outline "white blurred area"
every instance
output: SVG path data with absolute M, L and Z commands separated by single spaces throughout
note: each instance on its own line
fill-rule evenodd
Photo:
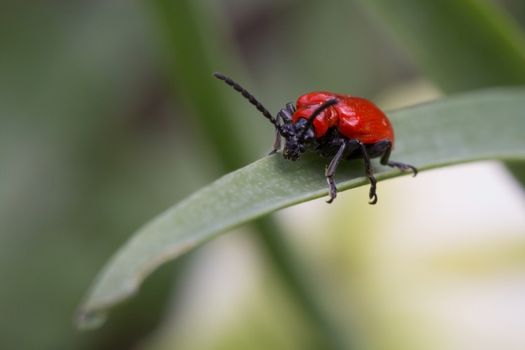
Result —
M 374 207 L 356 206 L 355 202 L 367 200 L 367 188 L 342 193 L 335 206 L 328 208 L 335 213 L 320 216 L 327 220 L 347 220 L 346 227 L 337 229 L 334 224 L 317 222 L 316 214 L 326 211 L 326 205 L 321 201 L 308 203 L 286 210 L 282 215 L 295 227 L 294 239 L 313 255 L 326 245 L 326 234 L 335 234 L 338 238 L 329 238 L 330 252 L 324 251 L 319 259 L 337 259 L 345 261 L 344 254 L 353 254 L 356 258 L 349 258 L 354 276 L 344 277 L 361 305 L 360 314 L 371 318 L 368 330 L 373 333 L 375 328 L 385 330 L 384 339 L 373 345 L 380 347 L 414 349 L 525 349 L 525 217 L 525 195 L 501 165 L 493 162 L 483 162 L 423 172 L 416 179 L 406 177 L 379 183 L 380 203 Z M 353 217 L 365 217 L 367 224 L 359 223 L 357 230 L 352 227 Z M 344 240 L 348 241 L 337 254 L 333 252 Z
M 525 193 L 503 166 L 496 162 L 480 162 L 422 172 L 415 178 L 407 176 L 378 183 L 379 203 L 373 207 L 367 204 L 368 187 L 342 192 L 332 205 L 327 205 L 324 198 L 299 205 L 282 211 L 277 214 L 288 240 L 326 303 L 326 308 L 339 318 L 358 325 L 366 349 L 416 349 L 435 350 L 494 349 L 525 350 Z M 229 329 L 249 335 L 251 327 L 271 326 L 273 315 L 284 303 L 275 301 L 279 296 L 278 280 L 268 276 L 264 259 L 249 235 L 241 229 L 233 234 L 227 234 L 205 246 L 185 283 L 185 293 L 174 305 L 163 330 L 152 341 L 156 349 L 166 349 L 175 344 L 184 349 L 211 349 Z M 380 100 L 382 106 L 396 107 L 434 98 L 439 93 L 425 83 L 418 82 L 396 89 L 396 97 L 386 93 Z M 284 338 L 289 336 L 273 329 L 267 334 Z

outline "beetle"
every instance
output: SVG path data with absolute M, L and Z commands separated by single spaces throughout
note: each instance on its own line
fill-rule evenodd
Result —
M 221 73 L 215 72 L 214 76 L 218 79 L 223 81 L 237 91 L 253 105 L 274 125 L 276 132 L 275 140 L 271 154 L 275 153 L 281 149 L 281 139 L 284 138 L 283 158 L 295 161 L 308 149 L 313 149 L 323 156 L 332 158 L 325 170 L 325 175 L 329 190 L 329 198 L 326 203 L 332 203 L 337 195 L 337 188 L 333 177 L 339 164 L 342 159 L 351 159 L 362 158 L 365 166 L 365 173 L 370 183 L 369 198 L 369 204 L 376 204 L 378 199 L 376 191 L 376 183 L 370 159 L 380 157 L 380 164 L 396 168 L 402 171 L 411 171 L 415 177 L 418 171 L 416 167 L 405 163 L 390 161 L 390 155 L 395 142 L 393 127 L 386 115 L 372 102 L 364 98 L 324 91 L 311 92 L 300 96 L 295 103 L 288 103 L 274 116 L 250 93 L 238 83 Z

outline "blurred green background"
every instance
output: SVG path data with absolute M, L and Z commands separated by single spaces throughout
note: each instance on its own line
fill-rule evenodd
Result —
M 273 141 L 273 130 L 248 103 L 210 76 L 214 70 L 222 71 L 242 83 L 273 112 L 307 91 L 322 89 L 349 93 L 374 99 L 384 108 L 395 108 L 457 92 L 493 86 L 525 84 L 525 4 L 522 0 L 372 1 L 155 0 L 150 2 L 122 1 L 4 1 L 0 19 L 0 349 L 463 349 L 525 349 L 525 198 L 519 184 L 503 166 L 491 162 L 423 173 L 417 180 L 402 178 L 380 184 L 381 204 L 373 209 L 366 204 L 366 188 L 344 193 L 331 207 L 318 200 L 283 211 L 278 216 L 235 231 L 162 268 L 149 278 L 136 298 L 118 307 L 102 329 L 80 333 L 72 324 L 75 310 L 98 270 L 135 229 L 164 209 L 223 174 L 266 155 Z

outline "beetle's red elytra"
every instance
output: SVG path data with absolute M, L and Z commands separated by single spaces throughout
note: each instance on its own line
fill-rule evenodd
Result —
M 335 99 L 339 102 L 335 105 L 327 108 L 317 116 L 313 122 L 314 131 L 316 139 L 323 137 L 330 128 L 337 128 L 341 135 L 349 139 L 358 139 L 366 144 L 371 144 L 383 140 L 389 140 L 393 145 L 394 141 L 394 135 L 392 125 L 384 113 L 376 106 L 368 100 L 363 98 L 327 92 L 312 92 L 299 97 L 296 103 L 296 110 L 292 116 L 292 123 L 296 123 L 301 118 L 308 119 L 316 108 L 331 99 Z
M 223 81 L 240 93 L 252 104 L 276 127 L 276 137 L 271 155 L 281 149 L 281 139 L 285 138 L 285 145 L 283 149 L 283 158 L 295 161 L 308 149 L 313 149 L 323 156 L 332 158 L 325 171 L 325 175 L 329 189 L 329 199 L 326 203 L 330 203 L 337 197 L 337 190 L 333 177 L 338 165 L 342 159 L 349 159 L 362 158 L 364 162 L 366 175 L 370 182 L 369 203 L 376 204 L 378 198 L 376 192 L 377 182 L 369 159 L 379 157 L 382 165 L 398 168 L 403 171 L 412 171 L 415 177 L 418 169 L 411 165 L 399 162 L 394 162 L 389 159 L 395 141 L 393 128 L 387 116 L 372 102 L 364 98 L 322 91 L 306 93 L 297 99 L 296 104 L 289 103 L 277 113 L 275 117 L 249 92 L 230 78 L 220 73 L 214 73 L 215 77 Z

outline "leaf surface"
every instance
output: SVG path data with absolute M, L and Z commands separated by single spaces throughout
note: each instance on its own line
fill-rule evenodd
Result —
M 284 160 L 279 153 L 259 160 L 245 167 L 226 175 L 170 208 L 137 231 L 100 272 L 79 311 L 78 324 L 82 327 L 93 327 L 100 324 L 109 308 L 133 295 L 147 276 L 160 265 L 215 237 L 220 234 L 253 219 L 283 208 L 327 195 L 324 167 L 327 161 L 314 154 L 308 154 L 296 162 Z M 396 146 L 391 159 L 413 164 L 422 170 L 460 163 L 489 159 L 511 160 L 518 162 L 525 161 L 525 88 L 501 88 L 461 95 L 430 103 L 388 113 L 396 132 Z M 336 180 L 340 191 L 367 184 L 361 161 L 343 162 L 337 172 Z M 381 180 L 402 175 L 398 170 L 382 167 L 375 162 L 377 179 Z M 381 183 L 377 190 L 381 202 Z M 367 205 L 367 198 L 362 198 L 363 205 Z

